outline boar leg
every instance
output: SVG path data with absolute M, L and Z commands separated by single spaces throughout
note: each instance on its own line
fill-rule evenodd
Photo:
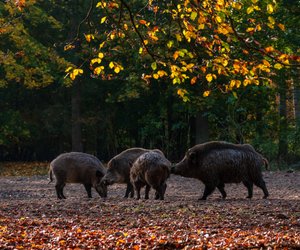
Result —
M 66 198 L 63 193 L 63 189 L 65 185 L 65 183 L 56 183 L 55 187 L 56 189 L 57 197 L 60 199 L 66 199 Z
M 126 191 L 125 194 L 124 198 L 128 198 L 130 194 L 130 198 L 133 198 L 134 196 L 134 189 L 131 183 L 127 183 Z
M 243 181 L 243 184 L 247 187 L 248 191 L 248 195 L 249 196 L 245 197 L 251 199 L 253 195 L 253 183 L 250 181 Z
M 225 185 L 226 184 L 222 183 L 217 186 L 217 187 L 221 194 L 222 194 L 222 198 L 225 199 L 227 196 L 225 189 L 224 190 Z
M 91 191 L 91 189 L 92 185 L 90 184 L 84 184 L 84 186 L 88 195 L 88 198 L 92 198 Z
M 254 184 L 263 190 L 264 194 L 263 198 L 266 199 L 269 195 L 268 191 L 265 184 L 264 180 L 262 178 L 257 181 L 254 181 Z
M 205 184 L 205 187 L 203 195 L 200 199 L 201 200 L 206 200 L 209 195 L 215 190 L 215 186 L 210 184 L 211 185 Z
M 141 188 L 145 185 L 141 182 L 139 181 L 137 181 L 133 183 L 133 185 L 137 193 L 137 198 L 135 199 L 139 200 L 140 198 L 140 192 Z
M 149 194 L 151 187 L 147 184 L 145 188 L 145 199 L 149 199 Z
M 156 201 L 157 199 L 164 200 L 164 195 L 166 190 L 167 184 L 165 183 L 161 185 L 156 189 L 155 197 Z

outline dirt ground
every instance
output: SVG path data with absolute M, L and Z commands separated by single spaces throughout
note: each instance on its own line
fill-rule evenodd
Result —
M 170 177 L 164 201 L 157 201 L 153 199 L 154 190 L 150 191 L 150 200 L 124 199 L 125 185 L 116 184 L 109 187 L 108 198 L 103 201 L 93 189 L 93 199 L 88 199 L 82 184 L 67 184 L 65 190 L 66 200 L 57 200 L 53 181 L 50 185 L 47 176 L 18 177 L 0 177 L 0 249 L 141 249 L 243 249 L 247 248 L 256 249 L 300 249 L 300 172 L 264 172 L 264 178 L 270 194 L 269 199 L 262 199 L 263 193 L 259 188 L 254 187 L 253 200 L 246 199 L 247 189 L 241 184 L 227 184 L 225 188 L 228 196 L 226 200 L 222 200 L 220 194 L 217 190 L 205 201 L 197 201 L 203 191 L 204 186 L 200 181 L 173 175 Z

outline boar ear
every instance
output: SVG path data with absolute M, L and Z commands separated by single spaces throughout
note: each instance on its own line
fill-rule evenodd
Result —
M 197 156 L 196 152 L 191 152 L 189 156 L 191 164 L 196 165 L 197 163 Z

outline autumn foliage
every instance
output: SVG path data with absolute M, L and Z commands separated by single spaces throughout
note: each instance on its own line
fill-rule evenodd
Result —
M 95 76 L 106 79 L 121 73 L 131 61 L 123 57 L 130 53 L 136 60 L 136 65 L 143 64 L 140 70 L 140 77 L 148 83 L 152 80 L 162 79 L 175 84 L 181 84 L 176 93 L 185 101 L 189 100 L 188 95 L 188 85 L 199 84 L 203 86 L 203 97 L 209 96 L 212 90 L 217 89 L 223 92 L 229 92 L 250 85 L 273 84 L 271 75 L 285 67 L 289 67 L 296 64 L 299 66 L 300 58 L 296 55 L 284 53 L 276 42 L 285 31 L 285 25 L 274 18 L 279 3 L 273 0 L 258 1 L 212 0 L 199 1 L 195 0 L 170 1 L 164 2 L 151 0 L 140 3 L 131 4 L 121 0 L 109 1 L 103 0 L 96 4 L 96 12 L 100 14 L 99 32 L 91 34 L 85 34 L 86 41 L 94 45 L 94 58 L 90 60 L 90 68 Z M 79 69 L 73 68 L 70 77 L 74 79 Z
M 17 177 L 1 177 L 0 231 L 0 247 L 6 249 L 177 249 L 298 249 L 300 245 L 299 222 L 300 224 L 299 209 L 299 173 L 268 172 L 264 173 L 271 195 L 270 199 L 261 199 L 259 190 L 254 188 L 254 198 L 250 200 L 245 199 L 246 189 L 239 185 L 227 185 L 228 197 L 225 201 L 220 199 L 220 195 L 216 192 L 206 201 L 197 201 L 199 189 L 203 188 L 199 181 L 172 175 L 168 182 L 168 188 L 166 194 L 165 201 L 154 201 L 154 190 L 150 191 L 150 200 L 142 200 L 126 199 L 122 198 L 125 185 L 114 185 L 110 187 L 108 200 L 102 200 L 94 192 L 92 200 L 87 198 L 83 186 L 74 184 L 66 186 L 67 200 L 58 200 L 55 195 L 54 185 L 48 183 L 47 176 Z

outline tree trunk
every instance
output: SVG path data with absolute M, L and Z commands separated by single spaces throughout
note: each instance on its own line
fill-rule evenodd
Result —
M 82 152 L 83 150 L 82 140 L 81 127 L 81 117 L 80 106 L 81 102 L 80 87 L 80 82 L 77 78 L 73 83 L 72 92 L 72 151 Z
M 200 113 L 198 113 L 195 118 L 195 144 L 198 144 L 203 143 L 208 141 L 209 137 L 209 130 L 208 119 L 205 117 Z
M 280 118 L 279 123 L 279 135 L 278 156 L 278 162 L 286 161 L 288 151 L 287 136 L 287 86 L 284 78 L 285 74 L 282 74 L 282 77 L 278 80 L 282 82 L 279 83 L 279 99 L 280 97 L 279 106 L 279 114 Z
M 294 91 L 293 95 L 294 101 L 294 107 L 295 117 L 296 125 L 299 129 L 300 125 L 300 72 L 296 72 L 299 74 L 295 74 L 295 76 L 293 80 L 293 84 L 294 88 L 293 91 Z

